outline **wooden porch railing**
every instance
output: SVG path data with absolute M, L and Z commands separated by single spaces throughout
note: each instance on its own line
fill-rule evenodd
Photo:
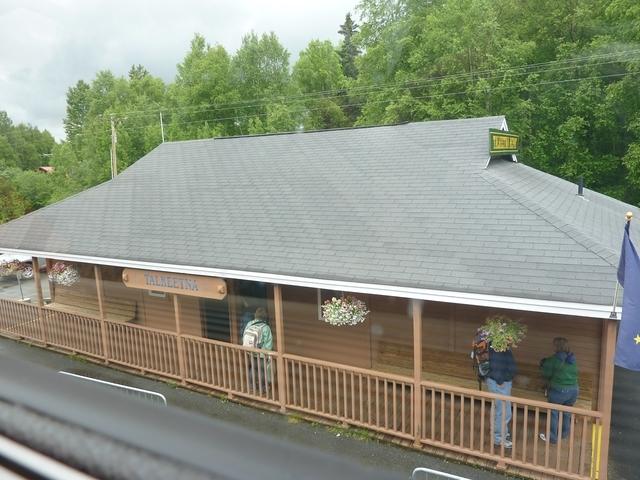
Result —
M 412 406 L 413 380 L 409 378 L 317 360 L 285 354 L 286 382 L 286 403 L 289 408 L 314 414 L 408 439 L 413 439 Z
M 562 478 L 581 480 L 596 478 L 597 472 L 592 466 L 597 463 L 602 413 L 425 381 L 420 381 L 419 404 L 414 404 L 415 378 L 390 374 L 287 354 L 283 354 L 284 366 L 283 385 L 278 384 L 276 352 L 253 349 L 198 337 L 105 320 L 104 330 L 99 319 L 44 309 L 44 325 L 40 324 L 37 306 L 0 298 L 0 334 L 43 342 L 71 351 L 85 354 L 160 375 L 274 405 L 280 405 L 279 394 L 283 388 L 286 408 L 323 417 L 436 447 Z M 507 400 L 512 403 L 511 449 L 494 446 L 492 414 L 500 403 Z M 549 437 L 552 410 L 568 413 L 571 424 L 568 437 L 553 444 L 539 440 L 539 432 Z M 563 415 L 559 414 L 558 431 L 562 431 Z M 179 359 L 180 350 L 185 358 Z
M 40 330 L 40 322 L 38 316 L 38 307 L 31 304 L 4 299 L 0 299 L 0 330 L 10 336 L 25 338 L 31 340 L 40 340 L 41 335 Z
M 98 357 L 103 356 L 101 341 L 100 321 L 97 319 L 64 312 L 55 311 L 47 309 L 44 313 L 44 323 L 47 339 L 47 343 L 62 348 L 92 356 Z
M 108 350 L 106 357 L 109 361 L 174 378 L 180 378 L 179 364 L 177 343 L 178 339 L 175 333 L 163 331 L 137 325 L 128 324 L 109 321 L 105 321 Z
M 422 381 L 422 396 L 421 443 L 496 461 L 500 464 L 507 464 L 569 479 L 590 479 L 595 477 L 591 467 L 592 457 L 592 440 L 594 436 L 599 440 L 601 416 L 599 412 L 558 405 L 515 397 L 511 397 L 435 383 Z M 511 402 L 512 419 L 510 425 L 512 448 L 494 445 L 494 431 L 493 416 L 497 408 L 503 408 L 506 401 Z M 558 411 L 558 440 L 556 444 L 541 440 L 538 435 L 543 432 L 548 440 L 550 436 L 551 414 L 553 410 Z M 567 439 L 561 438 L 564 411 L 569 416 L 570 426 Z M 505 415 L 502 415 L 501 431 L 505 431 Z
M 278 403 L 277 365 L 275 352 L 250 348 L 198 337 L 183 335 L 182 337 L 186 359 L 185 364 L 185 375 L 188 382 L 225 391 L 234 394 L 274 404 Z

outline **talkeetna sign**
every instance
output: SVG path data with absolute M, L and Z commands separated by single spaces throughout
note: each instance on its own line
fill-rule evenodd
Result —
M 490 155 L 499 155 L 516 154 L 519 150 L 519 135 L 496 129 L 489 129 L 490 149 Z
M 128 287 L 184 295 L 216 299 L 222 299 L 227 295 L 227 290 L 225 281 L 219 278 L 189 275 L 174 273 L 131 269 L 127 268 L 123 270 L 122 277 L 123 283 Z

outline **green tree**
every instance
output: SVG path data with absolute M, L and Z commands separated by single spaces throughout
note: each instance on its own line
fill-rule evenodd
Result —
M 18 158 L 12 146 L 4 135 L 0 135 L 0 171 L 9 168 L 13 167 L 17 167 Z M 1 114 L 5 112 L 0 112 Z
M 168 134 L 170 139 L 206 138 L 217 135 L 225 135 L 238 133 L 234 116 L 235 110 L 228 107 L 239 99 L 238 91 L 233 84 L 231 76 L 231 58 L 223 47 L 219 45 L 212 47 L 207 44 L 203 36 L 197 34 L 191 42 L 191 49 L 177 68 L 178 72 L 175 82 L 169 89 L 169 105 L 173 112 L 170 116 L 170 124 Z
M 339 50 L 340 59 L 344 75 L 353 79 L 357 78 L 358 72 L 356 64 L 356 59 L 359 55 L 361 53 L 359 48 L 355 43 L 355 39 L 354 38 L 358 32 L 358 26 L 352 19 L 350 13 L 347 13 L 344 23 L 340 27 L 338 32 L 343 38 Z
M 240 133 L 247 133 L 250 125 L 258 120 L 264 125 L 267 121 L 266 117 L 269 115 L 268 105 L 280 102 L 283 97 L 291 96 L 296 93 L 290 77 L 289 66 L 289 53 L 281 44 L 274 33 L 258 35 L 252 32 L 242 38 L 242 43 L 232 60 L 232 80 L 236 86 L 240 102 L 233 112 L 236 118 L 235 124 Z M 292 111 L 296 109 L 295 105 L 291 107 Z
M 44 173 L 32 171 L 19 171 L 13 177 L 13 183 L 17 191 L 28 203 L 29 210 L 34 210 L 46 206 L 49 202 L 52 192 L 52 184 L 50 175 Z
M 75 86 L 69 88 L 67 92 L 67 98 L 66 115 L 63 121 L 67 140 L 71 140 L 75 139 L 76 135 L 82 131 L 88 114 L 90 103 L 90 86 L 82 80 L 79 80 Z
M 233 79 L 236 83 L 242 100 L 255 100 L 270 96 L 285 95 L 290 93 L 289 52 L 281 45 L 277 37 L 273 32 L 259 36 L 252 32 L 243 37 L 241 45 L 233 59 Z
M 332 128 L 346 126 L 349 122 L 340 106 L 344 103 L 344 95 L 347 84 L 347 79 L 343 73 L 339 57 L 330 41 L 311 40 L 306 49 L 302 51 L 293 69 L 293 79 L 298 89 L 306 96 L 304 102 L 306 109 L 304 123 L 305 128 L 312 129 Z
M 28 202 L 20 195 L 12 184 L 7 178 L 0 175 L 0 196 L 3 200 L 0 204 L 0 223 L 3 223 L 25 214 L 28 210 Z

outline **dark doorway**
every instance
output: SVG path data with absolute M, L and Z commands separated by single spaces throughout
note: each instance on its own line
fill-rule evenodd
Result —
M 203 319 L 204 331 L 204 336 L 207 338 L 227 342 L 230 340 L 230 326 L 229 311 L 228 296 L 221 300 L 205 299 L 201 299 L 201 310 Z
M 268 313 L 268 299 L 267 284 L 263 282 L 259 282 L 242 280 L 238 280 L 236 285 L 238 298 L 238 313 L 240 320 L 239 333 L 241 337 L 247 323 L 254 318 L 255 311 L 259 308 L 264 308 Z

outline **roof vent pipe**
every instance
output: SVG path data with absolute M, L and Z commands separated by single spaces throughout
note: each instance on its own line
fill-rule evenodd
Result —
M 580 176 L 578 180 L 578 194 L 579 196 L 583 196 L 584 180 L 583 176 Z

